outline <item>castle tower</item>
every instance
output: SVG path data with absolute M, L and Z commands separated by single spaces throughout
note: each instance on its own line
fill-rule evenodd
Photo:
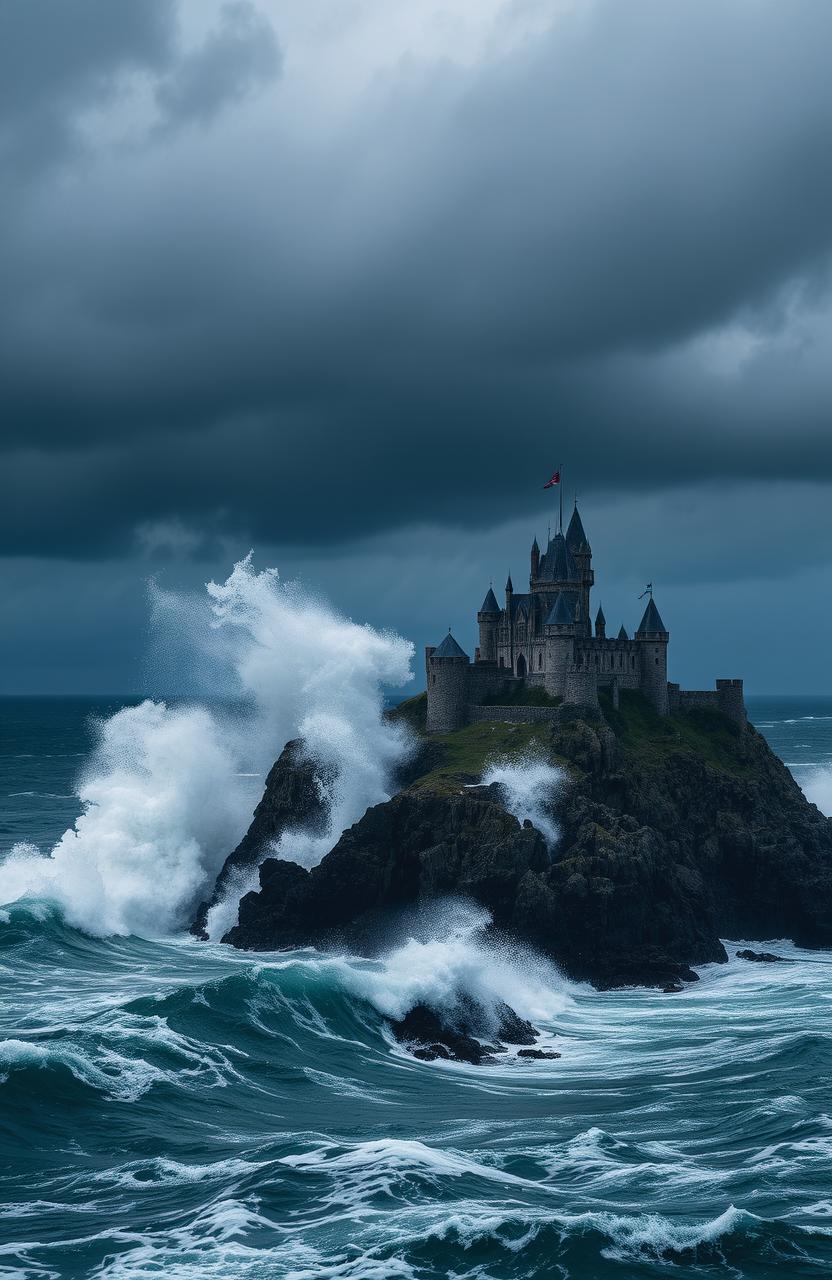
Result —
M 427 732 L 432 733 L 447 733 L 463 726 L 467 719 L 468 672 L 470 667 L 470 659 L 454 639 L 450 631 L 438 647 L 426 647 L 427 699 Z
M 534 581 L 536 581 L 539 575 L 540 563 L 540 551 L 536 536 L 531 547 L 530 568 L 530 588 Z
M 635 636 L 640 652 L 640 688 L 660 715 L 667 715 L 669 709 L 667 679 L 667 648 L 669 636 L 653 599 L 651 595 Z
M 477 616 L 479 628 L 479 652 L 480 660 L 486 662 L 497 662 L 497 632 L 500 616 L 500 609 L 492 588 L 490 587 Z
M 606 639 L 605 626 L 605 616 L 602 607 L 599 605 L 595 621 L 595 635 L 596 639 Z
M 544 626 L 545 638 L 545 690 L 550 696 L 564 698 L 566 692 L 567 670 L 573 664 L 575 628 L 572 610 L 566 596 L 560 592 L 550 610 Z

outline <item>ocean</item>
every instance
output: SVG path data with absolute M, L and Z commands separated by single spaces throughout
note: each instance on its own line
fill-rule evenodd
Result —
M 174 926 L 142 938 L 117 925 L 133 919 L 123 902 L 114 910 L 106 858 L 122 856 L 112 829 L 96 829 L 101 846 L 72 893 L 45 888 L 3 909 L 0 921 L 4 992 L 0 1046 L 0 1277 L 245 1277 L 281 1280 L 500 1280 L 504 1278 L 817 1277 L 832 1274 L 832 955 L 776 944 L 792 965 L 755 965 L 733 958 L 743 939 L 726 940 L 731 962 L 702 968 L 701 981 L 674 997 L 640 989 L 597 993 L 521 951 L 498 950 L 484 940 L 478 913 L 460 908 L 438 921 L 434 939 L 408 942 L 376 961 L 306 952 L 255 956 L 196 941 Z M 78 790 L 100 723 L 121 707 L 119 699 L 0 700 L 0 855 L 33 864 L 22 843 L 49 851 L 79 815 Z M 441 1004 L 472 985 L 486 998 L 504 999 L 542 1026 L 561 1059 L 476 1066 L 414 1060 L 393 1042 L 384 1019 L 421 997 Z M 750 699 L 750 715 L 813 799 L 832 813 L 832 697 Z M 129 789 L 129 761 L 110 771 L 107 806 L 131 808 L 130 820 L 152 846 L 157 795 Z M 155 868 L 151 899 L 179 892 L 170 860 Z M 238 770 L 249 811 L 262 785 L 262 770 Z M 178 814 L 176 776 L 160 802 Z M 170 750 L 181 755 L 190 739 L 179 736 Z

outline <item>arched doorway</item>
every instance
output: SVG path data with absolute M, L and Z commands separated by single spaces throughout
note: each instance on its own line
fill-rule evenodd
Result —
M 518 656 L 516 667 L 517 676 L 522 678 L 526 676 L 527 667 L 526 658 L 522 654 Z

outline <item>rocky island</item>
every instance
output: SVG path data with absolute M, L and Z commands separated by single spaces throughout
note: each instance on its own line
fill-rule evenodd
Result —
M 384 947 L 402 914 L 446 898 L 466 899 L 488 910 L 492 931 L 529 944 L 558 963 L 568 976 L 606 988 L 638 983 L 677 993 L 697 977 L 694 966 L 728 959 L 721 938 L 767 939 L 788 937 L 806 948 L 832 946 L 832 824 L 804 796 L 791 774 L 747 720 L 741 679 L 720 679 L 712 690 L 686 690 L 667 679 L 668 633 L 648 583 L 643 617 L 635 630 L 608 637 L 602 608 L 591 625 L 592 552 L 576 505 L 567 529 L 549 537 L 545 553 L 532 541 L 528 593 L 516 593 L 509 575 L 502 608 L 490 587 L 476 616 L 479 642 L 472 661 L 450 633 L 425 653 L 426 691 L 387 714 L 409 726 L 414 746 L 389 799 L 368 809 L 312 870 L 269 854 L 280 838 L 288 851 L 293 830 L 324 834 L 328 816 L 315 768 L 299 742 L 289 743 L 274 766 L 249 831 L 222 869 L 213 898 L 201 906 L 193 930 L 204 935 L 208 911 L 241 876 L 257 874 L 258 888 L 242 897 L 237 920 L 223 941 L 257 951 L 313 945 L 370 954 Z M 480 1011 L 467 1006 L 441 1041 L 434 1013 L 417 1007 L 396 1031 L 405 1039 L 418 1028 L 423 1053 L 438 1057 L 484 1054 Z M 536 799 L 535 824 L 487 774 L 493 762 L 532 761 L 558 783 Z M 490 1039 L 525 1043 L 531 1055 L 535 1031 L 508 1010 L 490 1025 Z M 778 959 L 745 949 L 746 960 Z
M 372 953 L 391 913 L 436 899 L 458 895 L 488 909 L 495 929 L 526 941 L 556 961 L 568 975 L 605 987 L 634 984 L 672 987 L 695 978 L 694 965 L 727 959 L 721 937 L 764 939 L 787 937 L 808 948 L 832 946 L 832 823 L 807 801 L 791 774 L 752 726 L 742 727 L 717 708 L 695 707 L 660 716 L 641 692 L 622 690 L 617 709 L 602 691 L 598 707 L 554 706 L 547 722 L 482 721 L 442 734 L 426 733 L 426 694 L 410 700 L 389 714 L 407 720 L 419 744 L 391 800 L 370 808 L 313 870 L 267 856 L 259 868 L 259 889 L 241 899 L 238 922 L 224 938 L 235 946 L 259 950 L 315 944 Z M 240 866 L 252 865 L 286 829 L 320 826 L 323 816 L 312 764 L 290 743 L 273 768 L 250 831 L 223 868 L 219 886 Z M 479 785 L 488 763 L 495 758 L 527 757 L 530 753 L 561 768 L 563 780 L 549 802 L 561 835 L 553 849 L 529 821 L 522 823 L 507 810 L 500 787 Z M 194 928 L 204 925 L 206 903 Z

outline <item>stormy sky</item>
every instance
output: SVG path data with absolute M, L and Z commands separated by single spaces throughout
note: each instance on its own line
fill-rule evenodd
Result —
M 324 593 L 351 616 L 435 643 L 449 625 L 470 653 L 476 610 L 492 578 L 499 595 L 508 570 L 521 590 L 533 534 L 543 540 L 553 507 L 540 485 L 564 461 L 568 505 L 577 487 L 608 624 L 638 622 L 637 594 L 649 579 L 671 634 L 670 676 L 696 686 L 743 674 L 751 691 L 828 691 L 832 580 L 832 4 L 820 0 L 445 0 L 422 4 L 388 0 L 7 0 L 0 7 L 0 480 L 0 690 L 7 692 L 134 691 L 148 682 L 146 579 L 189 588 L 226 573 L 245 552 Z

